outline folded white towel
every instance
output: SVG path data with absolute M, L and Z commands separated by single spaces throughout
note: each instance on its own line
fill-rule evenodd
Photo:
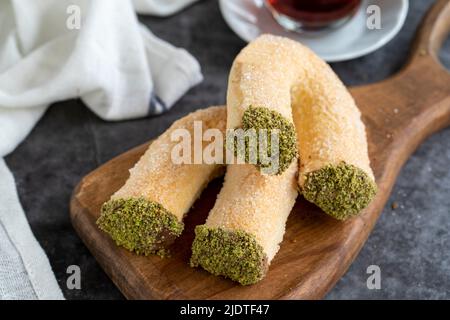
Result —
M 169 15 L 196 0 L 74 0 L 1 0 L 0 5 L 0 158 L 13 151 L 32 129 L 51 103 L 78 97 L 98 116 L 107 120 L 121 120 L 159 114 L 167 110 L 190 88 L 202 80 L 199 64 L 190 54 L 159 39 L 137 20 L 133 5 L 144 13 L 153 13 L 157 15 Z M 47 259 L 42 251 L 35 251 L 39 247 L 27 225 L 17 197 L 10 199 L 15 190 L 10 190 L 9 195 L 0 191 L 0 203 L 18 202 L 0 212 L 0 234 L 8 237 L 9 248 L 0 241 L 0 260 L 9 256 L 9 261 L 23 261 L 25 266 L 17 266 L 17 270 L 23 270 L 28 274 L 33 294 L 14 294 L 13 289 L 21 286 L 4 279 L 0 269 L 0 298 L 15 297 L 57 298 L 61 296 L 61 292 L 41 294 L 41 284 L 55 281 Z M 1 162 L 0 181 L 11 181 L 12 177 L 4 177 L 8 170 Z M 24 250 L 14 242 L 20 232 L 28 249 Z M 21 259 L 16 259 L 7 254 L 15 246 Z M 42 277 L 30 276 L 37 267 L 45 272 L 39 271 Z M 22 255 L 33 253 L 34 261 Z M 48 279 L 50 273 L 53 278 Z
M 34 237 L 27 222 L 17 194 L 13 177 L 2 158 L 0 158 L 0 196 L 1 202 L 0 213 L 0 299 L 62 299 L 63 296 L 52 271 L 47 258 L 44 252 Z

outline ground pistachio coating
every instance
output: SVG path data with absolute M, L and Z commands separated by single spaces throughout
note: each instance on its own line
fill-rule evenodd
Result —
M 192 247 L 192 255 L 190 263 L 192 267 L 200 266 L 212 274 L 224 276 L 238 282 L 243 285 L 249 285 L 258 282 L 265 274 L 268 268 L 267 258 L 263 251 L 263 248 L 257 242 L 254 236 L 243 231 L 237 230 L 225 230 L 221 228 L 214 228 L 204 225 L 196 226 L 195 233 L 195 238 Z
M 101 211 L 101 215 L 97 221 L 99 228 L 109 234 L 116 244 L 136 253 L 143 255 L 157 254 L 161 256 L 167 255 L 167 251 L 165 247 L 171 243 L 180 235 L 184 228 L 184 224 L 178 220 L 176 216 L 171 213 L 158 203 L 141 198 L 130 198 L 128 199 L 114 199 L 103 204 Z
M 243 130 L 255 129 L 257 134 L 261 128 L 267 130 L 268 143 L 267 144 L 267 153 L 268 157 L 272 157 L 271 152 L 271 134 L 274 129 L 279 129 L 279 152 L 278 156 L 279 162 L 278 169 L 274 174 L 280 174 L 285 171 L 297 156 L 297 145 L 295 128 L 293 124 L 291 123 L 279 113 L 264 107 L 258 107 L 250 106 L 244 113 L 242 120 Z M 270 167 L 270 164 L 264 163 L 261 159 L 258 151 L 256 158 L 258 168 L 265 168 Z M 249 160 L 249 148 L 246 141 L 245 151 L 246 153 L 245 158 L 247 163 Z
M 364 171 L 355 166 L 342 162 L 337 165 L 328 165 L 316 171 L 308 173 L 303 187 L 301 191 L 305 199 L 315 204 L 328 214 L 333 217 L 339 220 L 343 220 L 356 215 L 370 203 L 377 191 L 377 184 Z

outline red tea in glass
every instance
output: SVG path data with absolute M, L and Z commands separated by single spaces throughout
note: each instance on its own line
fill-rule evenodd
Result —
M 266 4 L 279 24 L 289 30 L 301 31 L 304 30 L 318 30 L 332 27 L 336 27 L 342 24 L 356 13 L 361 4 L 362 0 L 266 0 Z

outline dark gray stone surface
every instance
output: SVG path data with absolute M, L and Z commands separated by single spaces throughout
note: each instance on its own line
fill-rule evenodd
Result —
M 175 120 L 193 110 L 211 105 L 224 103 L 228 72 L 234 57 L 245 44 L 227 27 L 220 14 L 216 1 L 203 1 L 168 19 L 141 17 L 154 33 L 176 45 L 185 48 L 198 58 L 202 66 L 205 80 L 181 99 L 171 111 L 159 117 L 116 123 L 104 122 L 88 111 L 80 101 L 75 100 L 57 103 L 50 109 L 30 135 L 6 160 L 16 178 L 21 201 L 36 237 L 48 255 L 59 283 L 68 299 L 119 299 L 123 297 L 99 266 L 72 228 L 69 217 L 69 201 L 72 190 L 81 178 L 100 164 L 119 154 L 160 134 Z M 416 298 L 423 299 L 450 298 L 450 128 L 433 136 L 420 147 L 406 164 L 399 177 L 390 199 L 370 238 L 346 274 L 328 295 L 328 299 Z M 332 64 L 347 85 L 365 84 L 383 79 L 399 70 L 406 58 L 414 32 L 421 18 L 432 1 L 410 1 L 411 7 L 405 26 L 397 37 L 383 48 L 365 57 L 347 62 Z M 72 264 L 80 265 L 82 272 L 82 290 L 66 290 L 66 268 Z M 381 267 L 381 290 L 368 290 L 366 286 L 366 268 L 373 264 Z M 448 42 L 441 56 L 450 65 L 450 45 Z M 392 211 L 390 204 L 396 200 L 400 206 Z

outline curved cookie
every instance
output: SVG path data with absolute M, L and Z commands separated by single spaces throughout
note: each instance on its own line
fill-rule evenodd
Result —
M 99 228 L 108 233 L 117 244 L 137 253 L 146 255 L 155 253 L 163 254 L 165 248 L 173 242 L 181 233 L 184 227 L 183 218 L 209 182 L 223 173 L 224 166 L 220 164 L 175 164 L 171 156 L 172 151 L 178 142 L 171 139 L 171 134 L 178 129 L 185 129 L 194 137 L 194 121 L 201 121 L 204 130 L 210 128 L 219 129 L 223 135 L 225 131 L 226 108 L 222 107 L 212 107 L 194 112 L 177 121 L 165 132 L 151 143 L 147 151 L 130 171 L 130 176 L 123 187 L 114 194 L 109 201 L 103 205 L 101 215 L 97 222 Z M 204 141 L 203 149 L 207 145 Z
M 255 283 L 264 277 L 270 263 L 278 251 L 285 232 L 285 227 L 288 216 L 294 205 L 297 194 L 296 179 L 298 162 L 294 161 L 285 172 L 279 175 L 263 175 L 251 164 L 234 164 L 227 167 L 224 184 L 213 208 L 210 212 L 205 224 L 196 228 L 196 235 L 192 247 L 191 266 L 200 266 L 213 274 L 225 276 L 244 285 Z
M 248 128 L 246 119 L 259 113 L 273 119 L 282 116 L 285 121 L 294 123 L 296 131 L 300 162 L 298 184 L 305 198 L 314 203 L 330 215 L 341 220 L 357 214 L 370 203 L 377 190 L 369 159 L 365 128 L 359 111 L 351 95 L 330 67 L 309 49 L 299 43 L 286 38 L 269 35 L 262 35 L 242 50 L 235 60 L 230 74 L 227 101 L 227 128 Z M 283 153 L 292 153 L 280 142 L 280 168 L 285 168 Z M 291 130 L 284 130 L 280 126 L 281 136 L 292 135 Z M 289 160 L 295 157 L 284 157 Z

